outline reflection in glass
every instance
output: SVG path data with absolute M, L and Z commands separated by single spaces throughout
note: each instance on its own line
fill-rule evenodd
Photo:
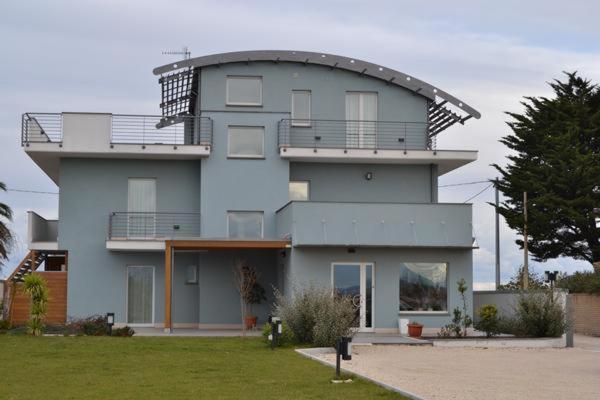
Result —
M 366 279 L 365 286 L 366 284 L 365 291 L 365 318 L 366 316 L 365 327 L 368 328 L 372 328 L 372 289 L 373 269 L 372 265 L 368 264 L 365 267 Z
M 356 318 L 353 327 L 358 327 L 360 323 L 360 265 L 350 265 L 336 264 L 334 267 L 334 287 L 336 295 L 348 296 L 352 299 L 356 309 Z
M 400 273 L 399 288 L 400 292 L 399 301 L 399 311 L 447 311 L 447 263 L 401 263 L 400 268 Z

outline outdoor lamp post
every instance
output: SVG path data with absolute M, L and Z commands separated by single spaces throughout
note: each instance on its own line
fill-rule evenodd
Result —
M 551 271 L 545 271 L 545 281 L 550 283 L 551 290 L 552 288 L 553 290 L 554 282 L 556 281 L 559 272 L 557 271 L 549 272 Z
M 279 317 L 275 317 L 269 316 L 268 321 L 271 326 L 271 333 L 268 338 L 271 342 L 271 348 L 274 349 L 276 345 L 277 341 L 277 339 L 281 336 L 282 332 L 282 322 L 280 318 Z
M 352 359 L 351 350 L 351 345 L 352 337 L 341 337 L 338 341 L 336 345 L 336 379 L 340 380 L 341 359 L 348 361 Z
M 106 316 L 106 324 L 107 322 L 109 336 L 113 335 L 112 334 L 112 328 L 114 324 L 114 313 L 107 313 Z

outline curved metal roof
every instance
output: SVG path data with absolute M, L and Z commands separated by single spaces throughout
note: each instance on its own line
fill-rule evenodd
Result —
M 372 63 L 356 59 L 331 54 L 301 51 L 281 50 L 260 50 L 256 51 L 243 51 L 215 54 L 187 59 L 157 67 L 152 71 L 156 76 L 186 68 L 195 67 L 203 67 L 231 63 L 261 61 L 284 62 L 293 62 L 319 65 L 341 69 L 383 80 L 387 82 L 410 90 L 435 101 L 437 97 L 448 103 L 452 104 L 472 117 L 480 118 L 481 114 L 469 105 L 446 92 L 434 86 L 407 74 Z

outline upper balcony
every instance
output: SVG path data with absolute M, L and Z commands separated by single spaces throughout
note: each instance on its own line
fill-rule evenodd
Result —
M 294 161 L 305 162 L 373 163 L 410 164 L 437 164 L 439 176 L 477 159 L 477 151 L 438 150 L 436 144 L 436 136 L 430 134 L 430 124 L 421 122 L 380 121 L 328 120 L 318 119 L 302 120 L 282 119 L 278 124 L 278 140 L 281 157 Z
M 207 157 L 210 153 L 212 145 L 212 120 L 206 117 L 184 116 L 173 117 L 166 121 L 162 116 L 108 114 L 98 113 L 25 113 L 22 117 L 21 143 L 31 158 L 58 184 L 58 163 L 61 157 L 120 158 L 150 158 L 189 159 Z
M 28 211 L 28 250 L 58 250 L 58 220 L 47 220 L 36 213 L 32 211 Z
M 280 238 L 291 239 L 293 246 L 351 246 L 454 248 L 473 248 L 474 244 L 472 229 L 472 204 L 454 204 L 432 203 L 415 204 L 397 203 L 364 203 L 293 201 L 277 211 L 277 233 Z

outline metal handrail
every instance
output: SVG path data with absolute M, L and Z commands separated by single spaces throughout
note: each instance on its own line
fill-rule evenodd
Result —
M 308 119 L 281 119 L 278 124 L 278 131 L 279 147 L 285 147 L 347 149 L 400 150 L 435 150 L 435 141 L 428 138 L 428 122 L 376 121 L 350 120 Z
M 113 212 L 109 214 L 108 235 L 109 240 L 119 239 L 142 240 L 150 240 L 176 238 L 195 238 L 200 237 L 200 213 L 190 212 L 183 213 L 179 212 Z
M 153 115 L 137 115 L 111 114 L 110 144 L 135 144 L 146 145 L 157 144 L 180 145 L 197 145 L 212 146 L 213 124 L 212 119 L 207 117 L 191 116 L 186 115 L 169 118 Z M 22 115 L 21 141 L 23 146 L 27 146 L 31 143 L 55 143 L 62 144 L 63 138 L 63 113 L 33 113 L 29 112 Z

